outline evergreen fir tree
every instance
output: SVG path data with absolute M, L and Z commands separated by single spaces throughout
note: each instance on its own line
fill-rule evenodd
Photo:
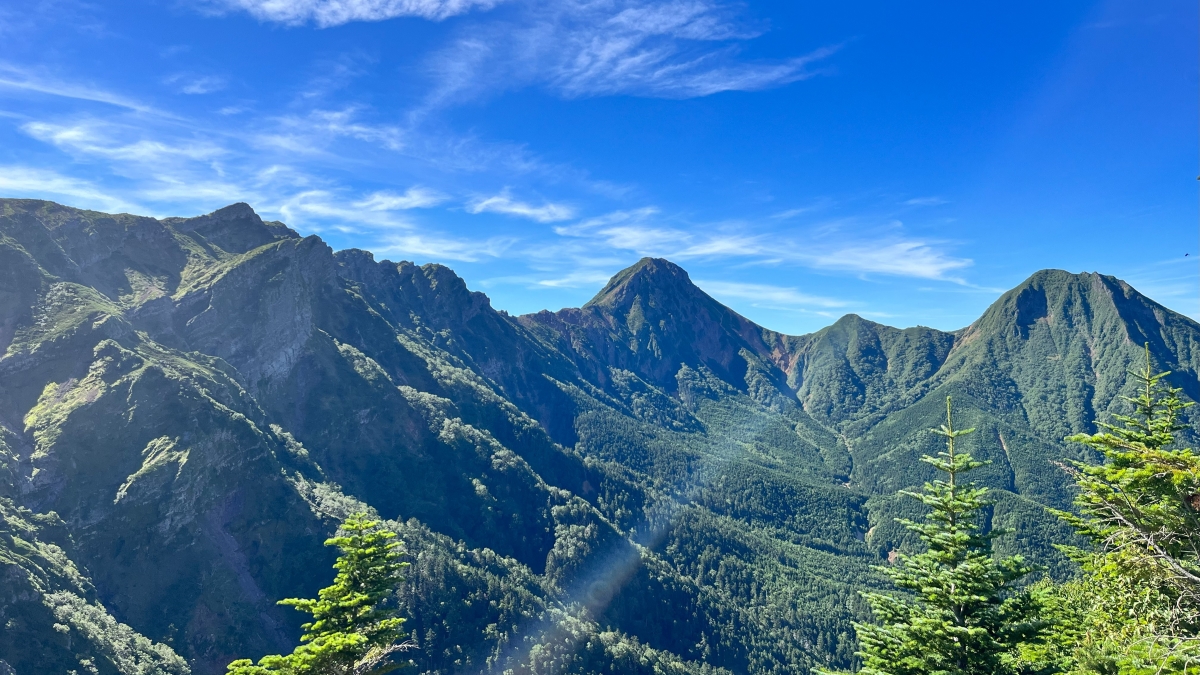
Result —
M 302 644 L 287 656 L 275 655 L 264 657 L 256 666 L 248 659 L 235 661 L 228 666 L 228 675 L 382 675 L 405 665 L 391 662 L 391 656 L 410 647 L 411 643 L 400 643 L 405 636 L 401 626 L 405 620 L 396 616 L 396 610 L 381 606 L 402 580 L 401 570 L 409 564 L 400 561 L 401 543 L 393 540 L 397 534 L 380 527 L 380 521 L 370 520 L 365 513 L 356 513 L 347 518 L 340 529 L 342 534 L 327 540 L 324 544 L 337 547 L 342 551 L 334 566 L 338 572 L 332 585 L 320 590 L 317 599 L 284 599 L 279 604 L 292 606 L 313 616 L 313 621 L 303 625 Z
M 992 557 L 991 542 L 1001 531 L 982 532 L 979 523 L 980 511 L 991 503 L 986 497 L 987 489 L 961 480 L 961 474 L 986 464 L 956 450 L 955 440 L 975 430 L 955 430 L 951 419 L 951 399 L 947 397 L 947 422 L 934 432 L 946 438 L 947 450 L 936 457 L 924 456 L 923 460 L 945 474 L 947 479 L 926 483 L 922 492 L 902 492 L 931 508 L 925 523 L 899 520 L 925 543 L 927 551 L 914 555 L 901 555 L 894 567 L 881 568 L 898 587 L 912 593 L 911 597 L 877 593 L 864 593 L 879 624 L 855 624 L 861 646 L 862 671 L 865 675 L 998 675 L 1020 672 L 1014 655 L 1019 644 L 1039 640 L 1049 625 L 1040 619 L 1038 603 L 1030 593 L 1012 588 L 1017 581 L 1034 570 L 1019 555 L 998 561 Z
M 1200 459 L 1191 449 L 1174 447 L 1177 433 L 1185 427 L 1179 422 L 1179 412 L 1192 404 L 1179 399 L 1180 390 L 1162 382 L 1169 372 L 1154 373 L 1147 344 L 1143 370 L 1129 373 L 1138 384 L 1138 396 L 1125 398 L 1133 407 L 1132 415 L 1115 415 L 1116 424 L 1099 423 L 1100 433 L 1075 435 L 1067 439 L 1086 445 L 1104 456 L 1106 463 L 1097 466 L 1076 462 L 1066 468 L 1079 485 L 1078 513 L 1056 512 L 1096 544 L 1095 551 L 1068 550 L 1083 565 L 1084 577 L 1064 588 L 1061 594 L 1071 599 L 1083 634 L 1071 650 L 1080 672 L 1165 673 L 1200 673 Z

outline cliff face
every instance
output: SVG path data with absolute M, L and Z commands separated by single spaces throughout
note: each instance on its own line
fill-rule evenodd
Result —
M 909 507 L 890 496 L 927 478 L 917 456 L 937 449 L 926 429 L 939 423 L 947 394 L 976 433 L 971 451 L 994 462 L 981 476 L 1000 496 L 992 522 L 1022 527 L 1022 537 L 1000 543 L 1064 570 L 1049 544 L 1069 536 L 1041 507 L 1069 502 L 1064 477 L 1048 462 L 1080 453 L 1061 440 L 1121 405 L 1126 371 L 1148 341 L 1155 361 L 1195 398 L 1199 328 L 1111 277 L 1045 270 L 1002 297 L 974 324 L 953 334 L 925 328 L 895 329 L 850 316 L 810 336 L 786 336 L 761 328 L 704 294 L 669 261 L 646 259 L 621 272 L 585 307 L 509 318 L 444 266 L 376 261 L 367 251 L 336 251 L 236 204 L 199 218 L 163 220 L 83 211 L 36 200 L 0 200 L 0 502 L 10 529 L 0 533 L 0 619 L 12 621 L 0 641 L 0 658 L 21 674 L 38 672 L 35 650 L 77 670 L 91 663 L 101 672 L 184 672 L 220 673 L 229 660 L 291 649 L 301 618 L 275 600 L 313 593 L 333 578 L 323 541 L 350 510 L 372 508 L 409 542 L 412 577 L 397 597 L 422 648 L 413 656 L 422 672 L 500 672 L 537 665 L 569 672 L 714 672 L 803 672 L 813 665 L 849 666 L 856 591 L 879 581 L 869 568 L 905 540 L 890 519 Z

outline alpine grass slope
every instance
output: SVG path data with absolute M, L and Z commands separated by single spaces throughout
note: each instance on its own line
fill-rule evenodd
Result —
M 1070 480 L 1051 462 L 1091 452 L 1062 440 L 1121 407 L 1127 371 L 1147 342 L 1156 363 L 1192 399 L 1200 398 L 1200 327 L 1110 276 L 1043 270 L 1000 298 L 980 319 L 960 331 L 888 327 L 851 315 L 814 334 L 790 337 L 759 327 L 704 294 L 674 263 L 649 258 L 620 273 L 585 307 L 511 318 L 443 266 L 377 261 L 364 250 L 337 251 L 236 204 L 199 218 L 156 219 L 79 210 L 40 200 L 0 201 L 0 672 L 221 673 L 230 660 L 291 651 L 303 617 L 276 600 L 310 596 L 329 582 L 332 559 L 322 543 L 348 514 L 364 509 L 380 514 L 407 544 L 410 579 L 398 593 L 420 673 L 792 673 L 853 665 L 853 628 L 867 610 L 857 591 L 887 583 L 873 568 L 913 544 L 893 518 L 918 516 L 896 493 L 933 477 L 918 457 L 935 453 L 944 397 L 953 394 L 960 424 L 977 428 L 963 449 L 992 464 L 976 473 L 999 497 L 986 524 L 1016 530 L 996 542 L 1000 554 L 1022 552 L 1060 577 L 1069 565 L 1050 545 L 1074 537 L 1045 507 L 1070 508 Z

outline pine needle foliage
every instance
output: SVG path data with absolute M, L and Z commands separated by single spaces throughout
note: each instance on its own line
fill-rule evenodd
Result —
M 900 555 L 895 566 L 880 568 L 898 588 L 911 592 L 911 596 L 864 592 L 878 624 L 856 623 L 864 675 L 998 675 L 1021 672 L 1014 657 L 1018 645 L 1039 640 L 1050 625 L 1039 618 L 1039 602 L 1030 592 L 1014 588 L 1016 583 L 1035 569 L 1018 556 L 997 560 L 992 555 L 992 540 L 1004 531 L 985 532 L 980 528 L 981 511 L 992 503 L 987 498 L 987 489 L 962 480 L 962 474 L 986 464 L 956 450 L 955 441 L 975 429 L 954 429 L 949 396 L 946 401 L 947 422 L 933 432 L 946 438 L 947 450 L 934 457 L 926 455 L 921 459 L 945 475 L 945 479 L 926 483 L 922 492 L 901 492 L 922 502 L 930 509 L 925 522 L 898 521 L 924 541 L 927 551 L 913 555 Z
M 1200 673 L 1200 459 L 1191 448 L 1175 448 L 1176 434 L 1185 427 L 1179 422 L 1179 412 L 1193 403 L 1180 400 L 1180 390 L 1163 381 L 1170 372 L 1154 372 L 1147 344 L 1143 369 L 1129 372 L 1138 386 L 1138 395 L 1125 398 L 1134 407 L 1131 414 L 1114 416 L 1115 424 L 1099 423 L 1099 433 L 1073 435 L 1068 440 L 1088 445 L 1107 460 L 1099 466 L 1076 462 L 1065 467 L 1079 486 L 1078 513 L 1055 512 L 1094 542 L 1095 551 L 1069 550 L 1084 567 L 1084 578 L 1076 583 L 1089 589 L 1078 611 L 1087 627 L 1087 639 L 1081 642 L 1076 654 L 1082 672 L 1163 673 Z
M 316 599 L 289 598 L 278 602 L 312 615 L 313 620 L 303 625 L 302 644 L 287 656 L 275 655 L 264 657 L 256 666 L 248 659 L 235 661 L 228 666 L 228 675 L 382 675 L 406 665 L 390 661 L 392 656 L 411 647 L 413 643 L 401 642 L 406 636 L 402 629 L 405 619 L 395 616 L 396 610 L 383 605 L 403 579 L 401 572 L 409 563 L 399 561 L 403 551 L 395 533 L 383 528 L 380 521 L 369 519 L 366 513 L 356 513 L 347 518 L 340 528 L 340 535 L 326 540 L 325 545 L 338 547 L 342 551 L 333 567 L 338 571 L 333 584 L 320 590 Z

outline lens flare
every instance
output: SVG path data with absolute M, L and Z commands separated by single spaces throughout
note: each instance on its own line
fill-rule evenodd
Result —
M 687 475 L 668 492 L 665 499 L 656 504 L 632 530 L 633 534 L 592 555 L 558 599 L 560 605 L 549 609 L 541 619 L 531 622 L 516 632 L 508 648 L 495 663 L 506 673 L 523 673 L 536 671 L 539 675 L 557 672 L 555 668 L 539 662 L 547 658 L 551 664 L 563 663 L 563 659 L 550 657 L 576 651 L 580 642 L 588 635 L 587 624 L 596 621 L 637 572 L 644 553 L 660 546 L 674 527 L 683 511 L 720 477 L 725 466 L 735 459 L 745 455 L 748 448 L 765 424 L 766 417 L 762 412 L 747 412 L 742 424 L 734 426 L 735 431 L 722 431 L 712 444 L 716 451 L 704 454 Z

